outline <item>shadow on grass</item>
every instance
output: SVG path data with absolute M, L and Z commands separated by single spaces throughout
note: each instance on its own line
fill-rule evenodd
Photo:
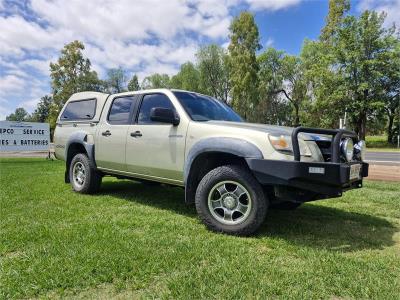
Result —
M 315 205 L 306 204 L 294 211 L 269 210 L 266 220 L 255 237 L 269 237 L 282 239 L 294 245 L 333 251 L 349 252 L 366 249 L 381 249 L 394 244 L 392 237 L 397 230 L 392 224 L 384 219 L 371 215 L 344 211 L 339 209 Z M 125 200 L 166 210 L 192 217 L 196 217 L 195 207 L 184 204 L 184 190 L 180 188 L 163 186 L 149 186 L 145 184 L 128 181 L 120 181 L 116 182 L 104 182 L 100 194 L 111 195 Z
M 349 252 L 367 249 L 382 249 L 394 244 L 393 237 L 397 230 L 391 223 L 382 218 L 366 214 L 349 212 L 340 209 L 315 205 L 305 204 L 294 211 L 288 211 L 270 210 L 266 220 L 258 234 L 261 236 L 265 235 L 283 239 L 293 244 L 313 248 L 318 248 L 335 251 Z
M 128 180 L 118 180 L 120 181 L 108 182 L 103 182 L 99 194 L 111 195 L 128 201 L 137 203 L 156 207 L 164 210 L 168 210 L 180 214 L 194 217 L 197 215 L 194 207 L 185 204 L 184 195 L 184 189 L 179 187 L 174 187 L 163 185 L 150 185 L 146 183 L 142 183 Z

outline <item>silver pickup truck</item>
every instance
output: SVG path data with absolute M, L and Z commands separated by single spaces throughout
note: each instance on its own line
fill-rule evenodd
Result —
M 163 89 L 156 89 L 110 95 L 96 92 L 76 93 L 66 102 L 58 118 L 54 137 L 56 158 L 66 161 L 65 182 L 71 183 L 73 190 L 80 193 L 93 193 L 99 190 L 103 176 L 149 181 L 184 187 L 186 203 L 195 203 L 198 214 L 207 227 L 215 231 L 239 235 L 248 235 L 257 230 L 264 220 L 268 208 L 293 209 L 308 201 L 341 196 L 344 191 L 362 187 L 362 179 L 368 175 L 368 164 L 364 162 L 365 142 L 359 140 L 354 132 L 342 130 L 316 129 L 299 127 L 293 128 L 247 123 L 227 105 L 211 97 L 188 91 Z

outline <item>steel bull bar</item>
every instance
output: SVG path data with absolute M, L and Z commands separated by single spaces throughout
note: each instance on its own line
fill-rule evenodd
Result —
M 368 164 L 358 160 L 347 162 L 341 161 L 341 143 L 342 139 L 348 137 L 352 139 L 355 145 L 359 140 L 355 132 L 341 129 L 325 129 L 301 127 L 296 127 L 291 134 L 294 159 L 293 161 L 286 161 L 262 159 L 247 159 L 248 165 L 259 182 L 264 185 L 275 185 L 288 186 L 300 189 L 311 191 L 319 194 L 318 199 L 341 196 L 343 191 L 362 187 L 362 178 L 368 176 Z M 331 141 L 330 150 L 331 156 L 329 161 L 317 162 L 309 162 L 301 161 L 301 157 L 298 136 L 301 133 L 331 135 Z M 355 179 L 350 177 L 351 168 L 358 164 L 359 174 Z

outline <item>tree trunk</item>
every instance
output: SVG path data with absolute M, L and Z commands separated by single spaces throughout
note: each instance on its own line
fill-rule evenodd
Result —
M 300 126 L 299 115 L 299 106 L 295 104 L 294 106 L 295 108 L 295 127 Z
M 394 119 L 394 114 L 390 114 L 388 115 L 389 119 L 387 134 L 388 134 L 387 141 L 388 143 L 392 143 L 393 141 L 393 128 L 392 130 Z
M 366 134 L 366 115 L 364 114 L 360 116 L 359 123 L 360 126 L 358 134 L 360 140 L 365 140 Z

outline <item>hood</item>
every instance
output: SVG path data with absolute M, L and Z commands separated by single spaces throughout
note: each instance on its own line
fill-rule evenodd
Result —
M 214 125 L 227 126 L 225 127 L 239 128 L 259 131 L 267 133 L 276 134 L 291 135 L 292 132 L 294 128 L 290 127 L 262 124 L 243 122 L 218 121 L 208 121 L 204 123 L 207 124 Z
M 235 128 L 239 128 L 259 131 L 271 134 L 278 135 L 291 135 L 294 129 L 293 127 L 280 126 L 264 124 L 253 123 L 243 122 L 218 121 L 208 121 L 204 124 L 225 126 Z M 329 136 L 317 134 L 300 133 L 299 136 L 305 140 L 331 140 L 331 137 Z

